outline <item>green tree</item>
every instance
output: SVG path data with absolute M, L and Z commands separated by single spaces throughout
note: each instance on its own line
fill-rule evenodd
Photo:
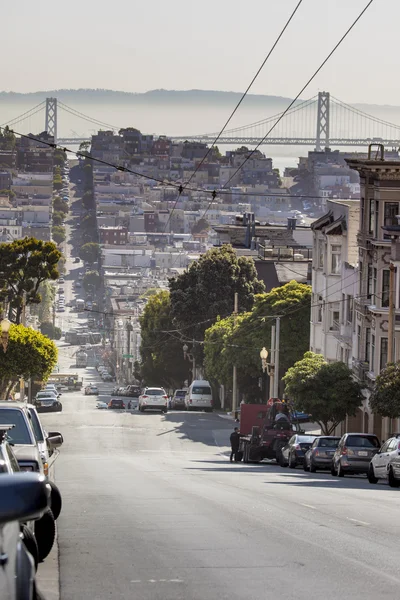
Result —
M 62 335 L 62 330 L 58 327 L 54 326 L 52 322 L 50 321 L 46 321 L 41 323 L 40 328 L 41 333 L 45 336 L 46 336 L 52 340 L 57 340 L 61 339 Z
M 20 323 L 23 305 L 38 304 L 42 301 L 39 289 L 41 283 L 47 280 L 55 280 L 60 276 L 57 268 L 58 262 L 61 257 L 61 253 L 53 242 L 47 242 L 28 237 L 11 242 L 0 244 L 0 300 L 8 302 L 10 310 L 9 318 L 16 323 Z
M 82 197 L 82 202 L 83 206 L 87 211 L 91 210 L 95 207 L 93 191 L 90 189 L 86 191 L 85 191 Z
M 355 416 L 358 408 L 363 403 L 362 387 L 354 380 L 352 372 L 344 362 L 327 363 L 322 356 L 306 351 L 304 358 L 291 367 L 283 378 L 286 385 L 286 393 L 296 409 L 301 410 L 311 415 L 314 422 L 319 423 L 323 435 L 331 435 L 339 424 L 348 416 Z
M 56 225 L 52 227 L 52 236 L 54 240 L 58 245 L 62 243 L 66 239 L 66 235 L 65 228 L 61 226 L 56 226 Z
M 147 299 L 154 295 L 158 294 L 160 291 L 160 289 L 155 287 L 151 287 L 153 288 L 148 288 L 140 297 L 140 299 Z
M 224 317 L 232 313 L 233 309 L 235 291 L 239 295 L 239 311 L 248 310 L 252 308 L 256 294 L 264 292 L 264 283 L 257 278 L 257 274 L 253 260 L 245 257 L 238 257 L 230 245 L 225 245 L 219 248 L 214 248 L 202 255 L 198 261 L 194 262 L 180 275 L 169 280 L 172 313 L 174 320 L 179 328 L 185 328 L 185 333 L 191 338 L 202 340 L 206 329 L 220 316 Z M 201 353 L 196 352 L 199 361 Z
M 53 179 L 53 187 L 55 190 L 59 190 L 62 188 L 63 184 L 61 176 L 62 175 L 56 174 Z
M 52 219 L 53 225 L 58 226 L 60 226 L 64 220 L 65 218 L 65 216 L 63 212 L 59 211 L 54 211 L 53 214 Z
M 181 340 L 165 332 L 175 329 L 171 312 L 170 294 L 166 291 L 161 291 L 155 295 L 151 296 L 140 318 L 141 332 L 141 346 L 140 351 L 141 355 L 140 376 L 144 383 L 148 385 L 159 385 L 170 389 L 181 387 L 189 376 L 191 367 L 190 362 L 184 359 Z
M 62 150 L 57 148 L 54 152 L 54 162 L 57 167 L 62 167 L 67 159 L 67 154 Z
M 7 124 L 5 127 L 0 130 L 0 148 L 3 150 L 12 150 L 15 148 L 16 144 L 16 137 Z
M 400 362 L 388 363 L 385 369 L 382 370 L 376 380 L 374 389 L 369 401 L 372 411 L 384 417 L 397 418 L 400 416 Z
M 80 227 L 84 230 L 88 232 L 96 232 L 96 227 L 97 223 L 96 216 L 94 213 L 89 213 L 83 217 L 80 223 Z
M 201 233 L 201 232 L 209 230 L 210 227 L 208 222 L 205 218 L 200 218 L 193 226 L 191 232 L 193 234 Z
M 55 288 L 53 284 L 48 280 L 41 282 L 39 289 L 39 293 L 41 297 L 41 302 L 38 304 L 31 307 L 31 312 L 37 315 L 40 322 L 47 321 L 51 319 L 52 315 L 53 306 L 55 298 Z
M 56 196 L 53 201 L 53 209 L 54 211 L 64 213 L 62 214 L 67 214 L 69 210 L 69 207 L 67 202 L 63 200 L 58 196 Z
M 46 380 L 51 373 L 57 363 L 57 348 L 52 340 L 31 328 L 20 325 L 11 325 L 9 333 L 9 338 L 7 350 L 2 356 L 0 363 L 0 397 L 4 398 L 11 390 L 15 385 L 19 378 L 27 379 L 34 377 L 41 379 Z
M 16 193 L 13 190 L 3 189 L 1 190 L 0 191 L 0 196 L 8 196 L 10 201 L 11 201 L 16 197 Z
M 89 271 L 84 275 L 83 284 L 85 291 L 90 292 L 88 291 L 93 291 L 93 287 L 95 290 L 99 288 L 101 283 L 101 277 L 98 271 L 94 270 L 93 271 Z
M 227 387 L 228 390 L 231 389 L 232 379 L 232 365 L 226 352 L 230 337 L 234 328 L 234 316 L 223 319 L 219 319 L 209 328 L 205 331 L 204 352 L 204 365 L 207 379 L 217 388 L 221 384 Z
M 83 244 L 80 249 L 79 256 L 82 260 L 91 264 L 99 260 L 100 256 L 101 249 L 99 244 L 91 242 Z

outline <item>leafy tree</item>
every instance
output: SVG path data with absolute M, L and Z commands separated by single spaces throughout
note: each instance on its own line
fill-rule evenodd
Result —
M 89 271 L 84 275 L 83 284 L 84 289 L 88 292 L 88 291 L 92 291 L 93 287 L 97 290 L 100 286 L 101 282 L 101 277 L 98 271 L 94 270 L 93 271 Z
M 69 209 L 68 203 L 60 198 L 59 196 L 56 196 L 53 201 L 53 209 L 54 211 L 59 212 L 66 214 L 68 213 Z
M 16 137 L 9 127 L 7 125 L 2 129 L 0 131 L 0 148 L 3 150 L 12 150 L 15 148 L 16 142 Z
M 10 320 L 20 323 L 23 305 L 38 304 L 42 301 L 39 289 L 41 283 L 47 280 L 55 280 L 60 276 L 57 268 L 58 262 L 61 257 L 61 253 L 53 242 L 47 242 L 28 237 L 11 242 L 0 244 L 0 300 L 8 302 L 10 310 L 9 315 Z
M 64 220 L 65 218 L 65 216 L 63 212 L 59 211 L 54 211 L 53 214 L 52 219 L 53 225 L 58 226 L 60 226 Z
M 201 233 L 201 232 L 209 230 L 210 227 L 208 222 L 205 218 L 200 218 L 193 226 L 191 232 L 193 234 Z
M 93 190 L 93 166 L 92 161 L 88 160 L 90 159 L 85 159 L 85 164 L 83 168 L 83 183 L 85 191 L 92 190 Z
M 153 288 L 148 288 L 140 297 L 140 299 L 147 299 L 154 295 L 158 294 L 160 291 L 160 289 L 159 288 L 151 287 Z
M 79 146 L 79 152 L 82 152 L 89 149 L 91 144 L 91 142 L 89 141 L 83 141 L 85 142 L 81 142 Z
M 224 319 L 216 323 L 217 332 L 224 330 L 228 331 L 224 338 L 224 347 L 220 357 L 215 359 L 212 348 L 209 344 L 205 343 L 204 349 L 206 358 L 206 363 L 210 367 L 211 363 L 216 360 L 212 369 L 213 377 L 220 383 L 230 386 L 233 366 L 236 363 L 239 391 L 250 400 L 254 401 L 261 398 L 261 391 L 258 384 L 258 380 L 262 375 L 260 355 L 260 350 L 265 346 L 268 350 L 271 346 L 271 326 L 275 324 L 274 316 L 280 316 L 280 377 L 302 357 L 309 347 L 311 291 L 310 286 L 292 281 L 287 284 L 264 294 L 257 295 L 253 310 L 238 316 L 236 327 L 232 328 L 230 318 Z M 214 334 L 214 328 L 207 330 L 205 340 L 209 339 L 209 335 Z
M 327 363 L 322 356 L 306 351 L 304 358 L 291 367 L 283 378 L 286 385 L 286 393 L 293 402 L 295 408 L 311 415 L 314 421 L 319 424 L 323 435 L 331 435 L 339 424 L 348 416 L 355 416 L 357 410 L 363 400 L 362 389 L 359 383 L 354 380 L 352 372 L 344 362 Z
M 161 291 L 155 295 L 151 296 L 140 318 L 141 332 L 141 357 L 140 376 L 146 385 L 159 385 L 169 389 L 181 387 L 186 379 L 190 376 L 191 364 L 184 358 L 182 348 L 183 344 L 179 339 L 164 332 L 175 328 L 172 318 L 171 310 L 170 295 L 167 291 Z
M 86 191 L 85 191 L 82 197 L 82 202 L 83 206 L 87 211 L 91 210 L 95 207 L 93 191 L 90 189 Z
M 95 232 L 96 230 L 96 223 L 97 225 L 96 215 L 92 213 L 91 213 L 84 216 L 80 223 L 81 228 L 88 232 Z
M 40 326 L 40 330 L 43 335 L 48 337 L 53 340 L 57 340 L 61 339 L 62 334 L 62 330 L 58 327 L 54 326 L 52 322 L 50 321 L 44 321 L 46 322 L 42 322 Z
M 55 288 L 50 281 L 46 280 L 41 283 L 39 287 L 39 293 L 41 297 L 41 301 L 40 304 L 36 305 L 37 312 L 35 311 L 38 316 L 40 322 L 42 322 L 50 320 L 52 315 L 53 306 L 55 298 Z
M 204 365 L 207 377 L 216 387 L 221 384 L 230 388 L 232 381 L 232 365 L 226 352 L 226 346 L 229 342 L 229 338 L 234 328 L 234 316 L 223 319 L 219 319 L 209 328 L 205 331 L 204 352 Z
M 89 243 L 85 243 L 80 249 L 79 256 L 82 260 L 91 264 L 99 260 L 100 256 L 100 245 L 96 243 L 91 242 Z
M 57 167 L 63 166 L 65 162 L 67 159 L 67 157 L 66 153 L 62 150 L 57 148 L 54 152 L 54 162 Z
M 53 187 L 55 190 L 59 190 L 62 188 L 63 184 L 61 176 L 62 175 L 56 174 L 53 179 Z
M 16 197 L 16 193 L 13 190 L 3 189 L 1 190 L 0 191 L 0 196 L 8 196 L 10 201 L 14 199 Z
M 186 335 L 202 340 L 205 331 L 219 315 L 224 317 L 232 313 L 234 304 L 234 293 L 238 292 L 239 302 L 239 311 L 249 310 L 253 306 L 255 295 L 264 291 L 264 283 L 257 278 L 257 274 L 253 260 L 245 257 L 238 257 L 230 245 L 225 245 L 219 248 L 213 248 L 201 256 L 199 260 L 193 263 L 180 275 L 169 280 L 172 315 L 179 328 L 185 328 Z M 199 361 L 202 356 L 197 352 Z
M 374 389 L 369 401 L 372 411 L 384 417 L 395 418 L 400 417 L 400 362 L 388 363 L 385 369 L 382 370 L 376 380 Z
M 5 396 L 20 378 L 28 379 L 34 377 L 45 380 L 48 378 L 57 362 L 57 348 L 52 340 L 31 328 L 20 325 L 14 325 L 10 327 L 7 351 L 2 356 L 0 363 L 0 396 L 4 398 Z
M 65 228 L 61 226 L 53 226 L 52 229 L 52 236 L 54 240 L 58 245 L 65 241 L 66 237 Z

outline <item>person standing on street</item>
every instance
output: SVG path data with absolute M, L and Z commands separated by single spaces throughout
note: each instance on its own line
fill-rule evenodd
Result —
M 129 399 L 128 404 L 128 406 L 127 407 L 129 411 L 131 408 L 131 402 Z
M 232 462 L 235 455 L 239 450 L 240 440 L 240 435 L 236 426 L 234 430 L 230 436 L 231 450 L 230 461 Z

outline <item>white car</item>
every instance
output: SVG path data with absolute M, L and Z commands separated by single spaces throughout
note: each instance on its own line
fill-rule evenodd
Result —
M 101 409 L 108 409 L 108 405 L 107 403 L 102 401 L 98 401 L 96 404 L 96 408 Z
M 152 409 L 160 410 L 166 414 L 168 407 L 168 396 L 163 388 L 147 387 L 139 397 L 139 411 L 144 412 L 145 410 Z
M 381 447 L 379 451 L 372 459 L 369 466 L 369 470 L 367 475 L 368 479 L 371 484 L 376 484 L 379 479 L 387 479 L 389 474 L 389 464 L 392 458 L 398 456 L 400 452 L 400 435 L 398 435 L 388 439 Z

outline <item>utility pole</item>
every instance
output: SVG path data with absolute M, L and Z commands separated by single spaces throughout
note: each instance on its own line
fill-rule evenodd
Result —
M 235 419 L 237 419 L 237 369 L 235 364 L 233 367 L 233 374 L 232 397 L 232 411 Z M 234 313 L 233 311 L 234 319 L 234 324 L 236 325 L 238 310 L 238 294 L 237 291 L 234 295 Z
M 388 327 L 388 363 L 394 362 L 394 355 L 395 321 L 395 266 L 390 262 L 389 285 L 389 304 Z
M 271 354 L 269 374 L 270 379 L 269 394 L 269 398 L 273 398 L 275 391 L 274 383 L 275 377 L 275 346 L 276 330 L 275 325 L 271 325 Z
M 23 301 L 21 319 L 21 324 L 26 327 L 26 296 L 24 292 L 23 297 Z M 25 395 L 25 383 L 23 377 L 21 377 L 20 380 L 20 401 L 24 403 Z
M 275 342 L 274 365 L 274 398 L 279 398 L 279 367 L 280 355 L 279 357 L 280 349 L 280 317 L 276 317 L 276 323 Z
M 196 378 L 196 369 L 195 350 L 195 340 L 193 337 L 192 346 L 192 380 L 193 382 Z

